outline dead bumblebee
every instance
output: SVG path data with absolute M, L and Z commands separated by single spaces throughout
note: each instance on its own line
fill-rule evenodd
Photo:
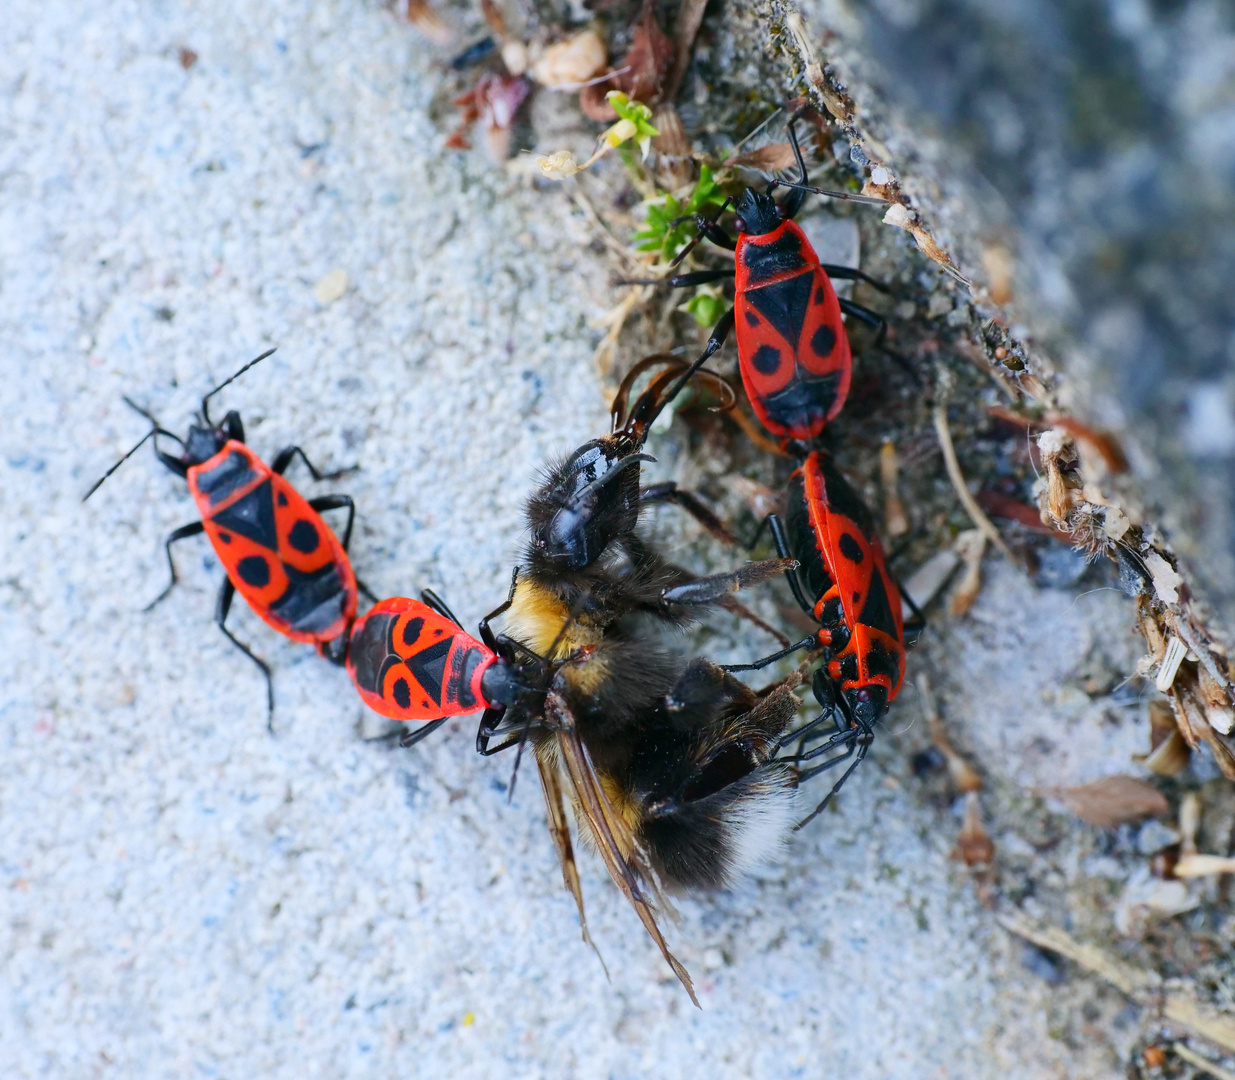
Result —
M 560 856 L 565 884 L 577 901 L 585 940 L 590 940 L 565 806 L 567 796 L 585 841 L 599 851 L 611 875 L 697 1005 L 689 975 L 668 948 L 657 922 L 657 907 L 668 907 L 662 890 L 713 889 L 731 884 L 772 855 L 794 826 L 795 771 L 775 760 L 781 738 L 797 713 L 798 703 L 791 690 L 801 681 L 797 674 L 760 695 L 707 659 L 684 660 L 665 653 L 654 641 L 613 635 L 561 665 L 546 696 L 541 717 L 480 726 L 477 748 L 492 754 L 530 739 L 544 790 L 550 826 Z

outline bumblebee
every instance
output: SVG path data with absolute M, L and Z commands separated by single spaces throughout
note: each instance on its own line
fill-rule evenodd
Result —
M 539 717 L 525 718 L 522 727 L 506 718 L 478 730 L 478 750 L 493 754 L 530 738 L 545 797 L 549 824 L 559 855 L 565 884 L 577 903 L 584 940 L 591 943 L 565 806 L 569 800 L 583 841 L 598 851 L 615 881 L 697 1006 L 689 973 L 669 949 L 658 924 L 657 909 L 669 907 L 664 893 L 725 887 L 771 855 L 794 826 L 795 770 L 776 760 L 782 737 L 798 710 L 793 690 L 802 681 L 800 672 L 759 694 L 707 659 L 684 660 L 665 651 L 652 640 L 611 636 L 559 666 Z M 489 747 L 489 740 L 505 736 L 499 746 Z
M 638 531 L 642 509 L 654 503 L 672 502 L 686 510 L 717 538 L 732 545 L 734 537 L 697 496 L 670 483 L 642 486 L 639 464 L 652 458 L 641 451 L 651 424 L 684 387 L 690 365 L 670 354 L 654 354 L 637 363 L 623 381 L 614 400 L 612 434 L 585 443 L 546 470 L 541 484 L 527 501 L 525 515 L 530 538 L 524 550 L 518 582 L 510 598 L 507 632 L 543 656 L 564 625 L 571 625 L 553 659 L 595 647 L 619 621 L 642 615 L 661 625 L 679 626 L 690 622 L 700 606 L 723 606 L 749 619 L 787 645 L 789 640 L 738 604 L 732 594 L 792 569 L 796 560 L 781 558 L 749 563 L 733 571 L 697 578 L 668 562 Z M 734 391 L 723 379 L 703 371 L 695 376 L 714 388 L 722 409 L 733 407 Z M 629 405 L 630 393 L 636 378 L 659 366 L 648 387 Z

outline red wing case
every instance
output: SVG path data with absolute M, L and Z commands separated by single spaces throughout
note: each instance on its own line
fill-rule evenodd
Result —
M 755 412 L 770 432 L 782 439 L 812 440 L 840 411 L 848 393 L 852 371 L 851 352 L 835 290 L 804 233 L 794 222 L 786 221 L 770 234 L 740 236 L 736 254 L 734 322 L 742 379 Z
M 483 673 L 497 659 L 492 652 L 452 622 L 420 601 L 402 597 L 382 600 L 355 623 L 351 635 L 346 668 L 365 703 L 379 714 L 397 721 L 429 721 L 478 711 L 488 707 L 480 688 Z
M 305 643 L 327 643 L 347 632 L 357 608 L 357 587 L 347 554 L 325 521 L 283 477 L 274 473 L 245 444 L 232 440 L 210 459 L 187 470 L 188 487 L 203 518 L 205 530 L 232 583 L 254 611 L 273 628 L 293 640 Z

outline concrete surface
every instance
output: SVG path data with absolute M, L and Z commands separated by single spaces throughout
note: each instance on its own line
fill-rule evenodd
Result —
M 358 738 L 362 708 L 343 675 L 241 611 L 234 626 L 275 667 L 277 737 L 267 736 L 259 675 L 210 625 L 220 572 L 203 540 L 181 546 L 182 587 L 148 615 L 141 608 L 163 586 L 161 536 L 194 515 L 183 485 L 142 450 L 83 508 L 87 487 L 144 429 L 120 399 L 128 393 L 183 430 L 201 393 L 271 343 L 280 350 L 219 400 L 245 414 L 251 445 L 266 456 L 295 440 L 323 465 L 360 467 L 328 488 L 358 499 L 355 568 L 382 595 L 436 586 L 469 623 L 501 600 L 520 536 L 519 505 L 541 460 L 603 430 L 605 409 L 589 356 L 599 336 L 586 322 L 608 299 L 608 274 L 559 191 L 525 190 L 476 158 L 442 150 L 446 127 L 430 118 L 443 79 L 432 49 L 374 1 L 140 3 L 13 0 L 0 27 L 0 444 L 0 586 L 0 1057 L 7 1077 L 683 1077 L 1016 1078 L 1108 1075 L 1119 1055 L 1100 1038 L 1079 1049 L 1053 1035 L 1047 1009 L 1060 990 L 1026 968 L 948 856 L 957 819 L 916 797 L 905 763 L 921 709 L 907 692 L 867 767 L 830 814 L 762 875 L 732 894 L 683 901 L 669 940 L 695 975 L 704 1011 L 695 1012 L 596 860 L 582 860 L 593 933 L 613 974 L 607 983 L 562 889 L 535 781 L 526 775 L 511 806 L 504 799 L 509 763 L 476 758 L 467 721 L 409 753 Z M 1035 661 L 1037 682 L 1058 683 L 1084 650 L 1086 601 L 1044 593 L 1058 647 Z M 1003 699 L 998 720 L 1010 739 L 1045 705 L 1030 691 Z M 340 268 L 350 284 L 340 299 L 320 304 L 313 287 Z M 994 567 L 993 611 L 1020 586 Z M 1121 1003 L 1093 990 L 1098 1011 L 1113 1014 Z M 177 49 L 199 54 L 186 72 Z

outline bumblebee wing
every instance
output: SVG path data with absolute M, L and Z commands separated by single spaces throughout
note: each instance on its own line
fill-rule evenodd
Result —
M 545 799 L 550 832 L 558 852 L 565 886 L 575 899 L 578 909 L 583 940 L 595 950 L 608 979 L 609 973 L 603 959 L 588 930 L 582 891 L 565 809 L 558 762 L 547 756 L 537 755 L 537 763 Z
M 654 909 L 644 893 L 640 880 L 655 881 L 654 874 L 642 853 L 635 835 L 621 819 L 604 791 L 590 758 L 579 736 L 573 715 L 559 694 L 551 691 L 546 700 L 546 714 L 555 730 L 563 764 L 570 780 L 576 806 L 589 825 L 599 851 L 614 882 L 632 905 L 649 934 L 697 1007 L 700 1007 L 688 972 L 670 951 L 657 923 Z M 628 859 L 624 851 L 632 853 Z

